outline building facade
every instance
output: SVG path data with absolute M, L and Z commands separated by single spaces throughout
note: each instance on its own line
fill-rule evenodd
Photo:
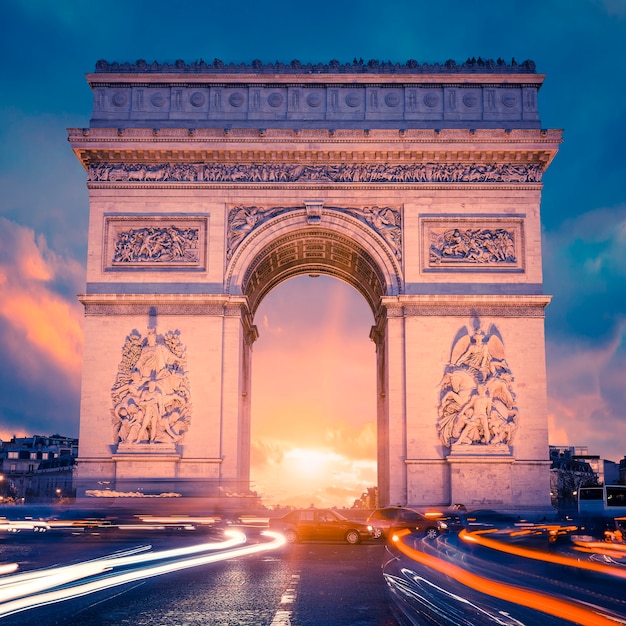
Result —
M 78 453 L 78 439 L 55 435 L 47 436 L 36 435 L 28 437 L 14 437 L 10 440 L 0 442 L 0 496 L 5 503 L 44 502 L 65 499 L 73 499 L 75 495 L 73 483 L 76 457 Z

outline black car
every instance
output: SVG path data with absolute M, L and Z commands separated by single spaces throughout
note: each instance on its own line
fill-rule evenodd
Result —
M 371 513 L 367 520 L 367 524 L 375 537 L 387 537 L 394 531 L 404 529 L 408 529 L 414 534 L 431 539 L 436 538 L 444 527 L 438 519 L 431 519 L 420 513 L 412 509 L 403 507 L 385 507 L 376 510 Z
M 345 541 L 350 544 L 358 544 L 364 539 L 372 538 L 373 534 L 365 523 L 348 519 L 336 511 L 329 509 L 301 509 L 292 511 L 282 517 L 269 520 L 269 529 L 283 533 L 289 543 L 312 540 Z

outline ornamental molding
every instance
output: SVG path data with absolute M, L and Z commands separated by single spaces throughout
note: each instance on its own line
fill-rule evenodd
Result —
M 86 307 L 99 307 L 103 310 L 120 306 L 125 307 L 144 307 L 149 310 L 151 315 L 161 314 L 169 306 L 172 310 L 178 307 L 187 307 L 191 310 L 203 308 L 210 308 L 223 315 L 230 311 L 247 311 L 247 299 L 243 296 L 233 296 L 220 294 L 184 293 L 177 294 L 159 293 L 148 294 L 144 293 L 126 294 L 114 293 L 116 283 L 111 283 L 111 293 L 89 294 L 79 294 L 78 299 Z M 191 284 L 187 284 L 186 289 L 190 289 Z
M 118 304 L 88 303 L 84 305 L 85 316 L 116 316 L 121 315 L 146 316 L 152 313 L 155 307 L 148 304 Z M 182 304 L 160 304 L 158 307 L 158 314 L 165 316 L 183 315 L 188 316 L 224 316 L 225 312 L 224 307 L 219 305 L 199 304 L 200 305 Z
M 404 143 L 409 139 L 411 144 L 432 144 L 473 142 L 472 150 L 476 150 L 478 145 L 497 144 L 517 145 L 530 144 L 536 148 L 545 143 L 562 142 L 562 131 L 553 129 L 531 129 L 431 128 L 373 128 L 369 129 L 347 128 L 308 128 L 303 124 L 303 128 L 275 128 L 270 126 L 253 128 L 190 127 L 181 125 L 174 127 L 103 127 L 69 128 L 68 132 L 70 141 L 87 145 L 97 143 L 96 151 L 103 149 L 102 142 L 121 143 L 153 142 L 162 143 L 175 142 L 213 144 L 218 142 L 225 145 L 236 143 L 249 142 L 266 144 L 281 141 L 293 143 L 300 141 L 307 142 L 311 140 L 324 143 L 339 144 L 350 142 L 365 144 L 376 142 Z
M 400 318 L 408 316 L 441 316 L 464 317 L 545 317 L 545 307 L 551 302 L 551 296 L 545 295 L 517 295 L 501 294 L 499 295 L 414 295 L 386 296 L 381 299 L 381 305 L 385 308 L 386 318 Z
M 546 317 L 543 308 L 538 308 L 534 306 L 518 306 L 514 305 L 506 306 L 475 306 L 467 305 L 465 306 L 410 306 L 404 307 L 404 316 L 449 316 L 453 317 L 464 316 L 479 315 L 487 317 Z M 388 317 L 394 317 L 394 314 L 388 315 Z

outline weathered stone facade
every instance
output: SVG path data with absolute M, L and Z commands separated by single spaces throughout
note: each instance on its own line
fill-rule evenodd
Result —
M 85 307 L 85 356 L 82 395 L 78 492 L 86 496 L 104 492 L 220 496 L 247 493 L 249 481 L 251 347 L 258 334 L 253 317 L 262 298 L 285 278 L 304 273 L 326 273 L 352 284 L 370 304 L 376 321 L 370 335 L 377 345 L 379 488 L 382 502 L 424 506 L 460 503 L 506 507 L 544 507 L 550 503 L 546 399 L 544 310 L 550 299 L 542 290 L 540 207 L 542 175 L 557 151 L 562 132 L 541 129 L 536 98 L 543 80 L 530 61 L 520 65 L 480 61 L 440 66 L 365 64 L 227 66 L 221 63 L 160 65 L 99 63 L 88 79 L 95 95 L 90 127 L 68 130 L 71 146 L 86 170 L 90 199 L 90 218 L 86 291 L 80 298 Z

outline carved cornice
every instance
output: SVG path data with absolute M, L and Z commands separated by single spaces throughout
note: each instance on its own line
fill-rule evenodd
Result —
M 146 63 L 142 58 L 133 63 L 125 62 L 109 62 L 101 59 L 96 63 L 95 74 L 155 73 L 186 74 L 256 74 L 267 75 L 286 74 L 290 75 L 311 74 L 393 74 L 401 73 L 412 74 L 457 74 L 461 73 L 516 74 L 534 74 L 536 70 L 535 63 L 530 59 L 518 64 L 513 58 L 509 64 L 499 57 L 497 60 L 472 57 L 461 63 L 449 59 L 443 63 L 421 63 L 412 59 L 402 63 L 372 59 L 365 61 L 355 59 L 351 62 L 341 63 L 337 60 L 332 60 L 327 63 L 303 63 L 298 60 L 293 60 L 288 63 L 264 63 L 259 60 L 254 60 L 250 63 L 225 63 L 217 58 L 208 63 L 203 60 L 188 63 L 183 60 L 177 60 L 173 63 L 161 62 Z
M 76 155 L 86 168 L 96 163 L 148 165 L 163 164 L 198 164 L 223 166 L 227 164 L 279 164 L 285 167 L 292 165 L 332 165 L 383 164 L 389 167 L 422 163 L 460 163 L 533 164 L 545 170 L 555 155 L 562 140 L 562 130 L 466 130 L 454 129 L 440 130 L 371 130 L 306 130 L 270 129 L 266 131 L 237 129 L 226 132 L 220 129 L 123 129 L 101 128 L 97 129 L 69 129 L 69 139 Z

